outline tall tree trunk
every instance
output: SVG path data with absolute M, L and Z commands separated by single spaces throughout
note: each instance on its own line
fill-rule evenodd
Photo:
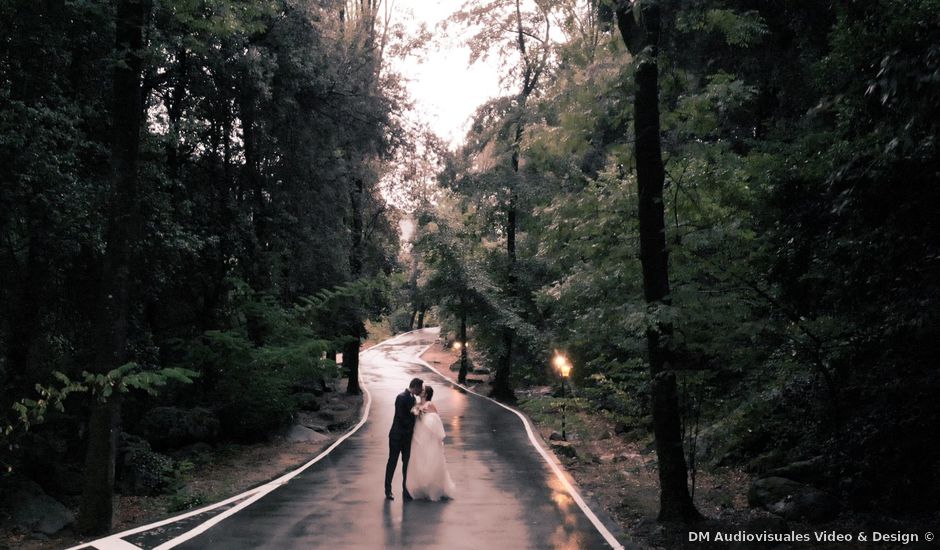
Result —
M 522 143 L 525 127 L 525 118 L 528 99 L 538 86 L 540 76 L 547 62 L 547 47 L 540 53 L 527 48 L 527 36 L 531 36 L 525 31 L 520 0 L 514 0 L 517 48 L 522 66 L 521 88 L 518 97 L 517 117 L 514 137 L 511 147 L 511 166 L 515 180 L 518 180 Z M 507 248 L 508 264 L 507 291 L 510 307 L 516 308 L 519 295 L 516 272 L 516 240 L 518 201 L 517 181 L 513 181 L 509 191 L 509 198 L 507 206 Z M 502 333 L 502 351 L 496 362 L 496 372 L 493 379 L 491 397 L 505 401 L 514 401 L 515 397 L 511 384 L 514 341 L 514 330 L 509 327 L 504 327 Z M 545 36 L 541 39 L 543 43 L 549 40 L 549 21 L 546 15 L 545 26 Z
M 497 368 L 493 379 L 491 396 L 504 401 L 513 401 L 515 397 L 511 383 L 511 376 L 513 359 L 514 331 L 509 327 L 504 327 L 502 335 L 502 350 L 497 362 Z M 516 259 L 516 241 L 517 215 L 516 194 L 514 188 L 510 194 L 510 198 L 507 209 L 507 248 L 508 270 L 507 281 L 509 302 L 514 305 L 518 293 L 515 269 Z M 512 165 L 514 172 L 518 172 L 519 147 L 522 131 L 522 124 L 520 120 L 517 130 L 517 138 L 516 149 L 512 156 Z
M 350 190 L 350 200 L 352 212 L 352 237 L 350 259 L 350 266 L 352 275 L 355 279 L 362 275 L 363 265 L 363 230 L 364 226 L 363 217 L 363 211 L 365 188 L 363 178 L 356 178 L 354 187 Z
M 47 249 L 46 239 L 42 238 L 42 225 L 45 218 L 41 215 L 39 201 L 35 200 L 30 206 L 28 247 L 25 272 L 21 275 L 20 285 L 16 286 L 12 297 L 11 318 L 17 321 L 9 323 L 7 358 L 7 372 L 11 378 L 5 382 L 17 392 L 32 386 L 28 382 L 32 369 L 32 356 L 34 343 L 41 330 L 42 295 L 46 269 L 42 263 L 43 251 Z M 36 197 L 42 196 L 36 190 Z
M 460 340 L 461 344 L 460 367 L 458 377 L 458 382 L 465 385 L 468 372 L 467 328 L 467 321 L 466 300 L 465 296 L 461 293 L 460 302 Z
M 169 139 L 166 146 L 167 164 L 168 168 L 167 172 L 169 179 L 176 181 L 180 175 L 180 160 L 179 156 L 180 134 L 181 130 L 180 125 L 185 106 L 188 65 L 189 59 L 186 48 L 180 47 L 175 55 L 177 63 L 172 91 L 169 95 L 169 101 L 167 106 L 169 127 Z
M 636 60 L 634 114 L 635 150 L 639 204 L 640 255 L 645 299 L 651 309 L 670 304 L 670 293 L 663 193 L 665 175 L 661 149 L 657 53 L 660 28 L 659 6 L 655 2 L 643 3 L 640 23 L 636 21 L 632 8 L 623 4 L 618 7 L 618 25 L 624 40 L 634 55 L 641 59 Z M 688 521 L 701 518 L 688 492 L 687 469 L 683 449 L 675 374 L 669 368 L 672 327 L 669 322 L 657 320 L 648 327 L 647 336 L 650 374 L 652 382 L 652 417 L 659 469 L 660 493 L 659 521 Z M 640 48 L 632 47 L 639 42 Z
M 509 327 L 504 327 L 502 333 L 502 350 L 496 364 L 496 372 L 493 378 L 491 396 L 499 400 L 513 402 L 515 397 L 511 382 L 514 340 L 514 330 Z M 515 272 L 516 264 L 517 195 L 514 187 L 511 191 L 507 207 L 507 256 L 508 264 L 507 285 L 509 303 L 515 307 L 518 290 L 517 277 Z M 515 140 L 513 144 L 514 148 L 511 159 L 511 166 L 514 173 L 518 175 L 521 141 L 523 132 L 522 111 L 520 111 L 520 119 L 517 124 Z M 521 104 L 523 110 L 527 94 L 523 94 Z
M 350 199 L 352 214 L 352 238 L 350 258 L 350 267 L 353 280 L 361 276 L 363 268 L 363 208 L 365 188 L 363 178 L 356 178 L 354 187 L 350 191 Z M 348 375 L 347 393 L 357 395 L 361 393 L 359 381 L 359 356 L 360 342 L 363 335 L 363 329 L 360 308 L 357 304 L 351 308 L 350 317 L 350 336 L 355 339 L 344 346 L 343 355 L 343 362 Z
M 120 0 L 116 8 L 116 48 L 123 62 L 115 65 L 113 77 L 112 138 L 111 154 L 112 174 L 106 248 L 99 296 L 100 308 L 97 321 L 98 347 L 93 372 L 104 373 L 129 361 L 128 340 L 131 275 L 131 252 L 138 235 L 138 159 L 143 110 L 141 83 L 142 67 L 143 31 L 151 8 L 150 0 Z M 111 529 L 113 511 L 112 504 L 117 436 L 120 416 L 120 402 L 115 396 L 103 402 L 94 402 L 89 422 L 80 527 L 83 532 L 93 534 L 105 533 Z
M 409 326 L 409 332 L 415 329 L 416 318 L 418 313 L 419 306 L 416 302 L 412 308 L 412 312 L 410 317 Z
M 232 152 L 232 135 L 233 119 L 235 115 L 230 101 L 227 97 L 224 101 L 224 107 L 221 113 L 223 117 L 222 126 L 222 148 L 223 152 L 222 159 L 223 168 L 222 198 L 223 208 L 227 207 L 229 202 L 236 198 L 237 193 L 233 192 L 232 163 L 231 164 Z
M 410 295 L 412 306 L 412 310 L 409 323 L 409 331 L 414 330 L 417 315 L 419 308 L 419 293 L 418 289 L 419 267 L 418 257 L 415 253 L 412 263 L 412 270 L 409 283 Z
M 502 335 L 503 348 L 501 354 L 496 362 L 497 368 L 493 379 L 491 396 L 497 399 L 507 401 L 514 401 L 515 397 L 511 384 L 511 375 L 513 358 L 514 332 L 510 327 L 504 327 Z M 510 304 L 514 306 L 518 294 L 516 270 L 516 256 L 517 205 L 518 197 L 514 184 L 510 191 L 507 207 L 507 246 L 508 272 L 507 276 L 508 296 Z M 521 145 L 524 129 L 523 117 L 528 97 L 534 88 L 534 82 L 530 84 L 528 72 L 520 96 L 519 117 L 512 146 L 511 165 L 514 174 L 518 174 L 520 165 Z M 520 52 L 524 55 L 525 51 L 520 37 Z
M 347 394 L 357 395 L 361 393 L 361 388 L 358 379 L 360 342 L 358 337 L 346 343 L 343 348 L 343 365 L 348 374 Z
M 249 84 L 242 87 L 238 96 L 238 109 L 241 121 L 245 161 L 241 177 L 241 182 L 239 194 L 250 210 L 254 237 L 248 256 L 246 276 L 252 289 L 256 291 L 263 291 L 271 287 L 270 272 L 266 256 L 270 230 L 268 222 L 264 183 L 261 171 L 262 154 L 259 141 L 257 93 Z M 220 235 L 223 242 L 226 235 Z
M 425 304 L 421 302 L 418 312 L 417 329 L 423 329 L 424 327 L 426 309 L 427 309 Z

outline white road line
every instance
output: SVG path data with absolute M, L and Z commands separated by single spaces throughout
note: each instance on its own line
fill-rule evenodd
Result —
M 93 546 L 98 546 L 109 540 L 122 538 L 131 535 L 156 528 L 201 514 L 243 499 L 257 492 L 262 487 L 257 487 L 243 493 L 239 494 L 219 502 L 186 513 L 149 524 L 131 529 L 103 538 L 72 547 L 66 550 L 77 550 Z
M 263 486 L 257 493 L 238 505 L 214 517 L 195 528 L 158 546 L 153 550 L 168 550 L 201 534 L 210 528 L 255 502 L 289 481 L 322 459 L 355 433 L 366 423 L 371 407 L 372 398 L 370 393 L 360 379 L 360 385 L 366 397 L 363 415 L 359 423 L 319 455 L 299 468 L 280 477 Z
M 270 487 L 266 485 L 267 489 L 263 491 L 260 491 L 236 506 L 229 510 L 212 518 L 187 532 L 164 543 L 156 547 L 154 550 L 163 550 L 172 548 L 197 536 L 205 532 L 205 531 L 238 512 L 265 496 L 280 485 Z
M 299 468 L 263 485 L 217 503 L 154 523 L 124 531 L 120 533 L 73 547 L 67 550 L 77 550 L 94 546 L 104 550 L 140 550 L 137 546 L 122 540 L 123 537 L 149 530 L 195 516 L 243 499 L 240 503 L 228 510 L 210 519 L 191 530 L 158 546 L 153 550 L 168 550 L 201 534 L 217 524 L 240 511 L 286 483 L 325 457 L 343 442 L 357 432 L 366 422 L 371 409 L 372 397 L 365 385 L 360 384 L 366 397 L 362 418 L 359 423 L 319 455 Z M 551 468 L 568 492 L 604 538 L 614 549 L 623 549 L 623 547 L 597 517 L 564 475 L 562 471 L 538 442 L 528 421 L 523 414 L 516 410 L 460 384 L 455 383 L 421 358 L 422 354 L 434 344 L 422 347 L 415 357 L 416 362 L 432 371 L 449 383 L 477 396 L 488 400 L 513 413 L 522 420 L 531 443 Z M 361 351 L 363 353 L 379 346 L 391 343 L 407 335 L 424 329 L 406 332 Z
M 558 465 L 557 460 L 553 460 L 537 440 L 527 418 L 520 412 L 487 396 L 480 394 L 466 386 L 455 382 L 419 357 L 434 344 L 425 347 L 415 357 L 418 363 L 434 372 L 451 384 L 477 396 L 488 400 L 513 413 L 522 420 L 530 441 L 556 475 L 571 496 L 598 531 L 613 548 L 623 550 L 623 546 L 607 528 L 590 508 L 564 474 Z
M 124 537 L 153 529 L 204 513 L 240 500 L 245 500 L 232 508 L 210 519 L 191 530 L 157 547 L 161 550 L 171 548 L 194 537 L 246 507 L 285 483 L 322 459 L 361 428 L 367 420 L 371 407 L 371 395 L 360 379 L 360 386 L 363 390 L 366 398 L 362 417 L 357 425 L 350 430 L 319 455 L 302 466 L 272 481 L 219 502 L 186 513 L 149 524 L 130 529 L 104 538 L 95 540 L 72 547 L 66 550 L 79 550 L 94 546 L 106 550 L 135 549 L 139 547 L 120 539 Z M 396 340 L 409 333 L 405 333 L 360 351 L 363 353 Z
M 95 542 L 95 547 L 101 550 L 139 550 L 141 548 L 116 537 L 110 537 Z

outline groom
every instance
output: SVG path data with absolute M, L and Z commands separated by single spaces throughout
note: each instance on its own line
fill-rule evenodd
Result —
M 423 381 L 419 378 L 414 378 L 410 383 L 408 389 L 397 395 L 395 402 L 395 411 L 393 423 L 389 435 L 389 456 L 386 469 L 385 484 L 385 497 L 389 500 L 395 500 L 390 487 L 400 454 L 402 458 L 403 484 L 403 496 L 405 500 L 411 500 L 411 496 L 405 487 L 405 482 L 407 478 L 407 471 L 411 447 L 411 442 L 415 424 L 415 416 L 410 412 L 416 403 L 416 396 L 421 394 L 423 387 Z

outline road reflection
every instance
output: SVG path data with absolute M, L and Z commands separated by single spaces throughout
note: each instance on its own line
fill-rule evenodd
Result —
M 444 516 L 451 501 L 445 500 L 438 502 L 433 502 L 420 500 L 405 502 L 384 500 L 383 508 L 384 548 L 430 547 L 437 546 L 439 539 L 438 530 L 447 524 Z

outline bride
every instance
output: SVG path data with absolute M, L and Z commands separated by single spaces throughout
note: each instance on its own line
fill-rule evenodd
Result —
M 434 392 L 430 386 L 425 385 L 421 404 L 415 406 L 412 412 L 418 416 L 416 421 L 412 439 L 407 481 L 407 490 L 414 499 L 426 498 L 435 501 L 445 498 L 453 498 L 455 494 L 455 486 L 447 469 L 443 444 L 445 433 L 443 425 L 435 405 L 431 402 Z

